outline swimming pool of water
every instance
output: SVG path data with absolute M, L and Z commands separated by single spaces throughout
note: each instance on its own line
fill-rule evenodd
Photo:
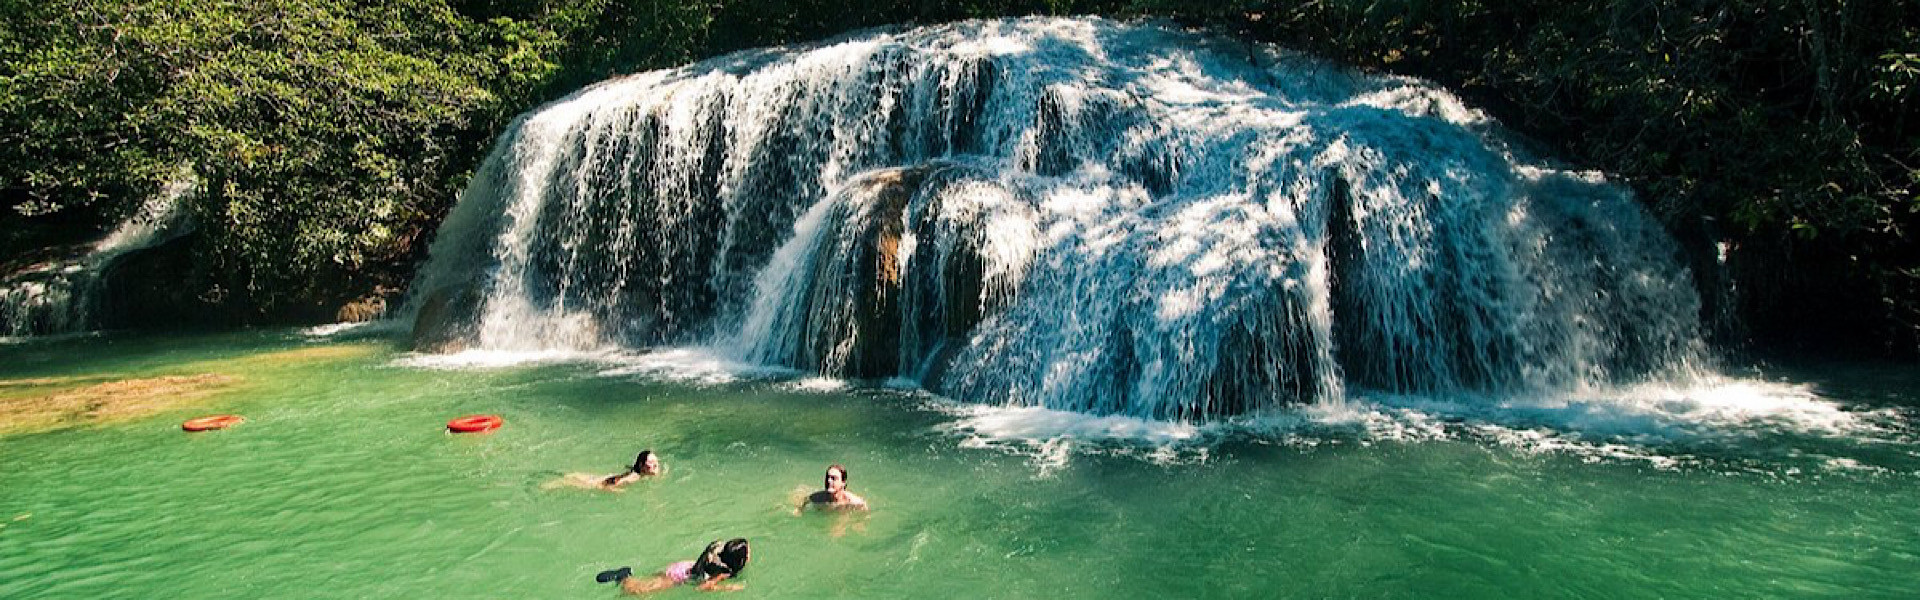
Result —
M 0 597 L 615 597 L 616 589 L 592 582 L 596 571 L 628 564 L 643 572 L 692 557 L 713 538 L 749 537 L 754 552 L 737 597 L 1859 597 L 1910 598 L 1920 591 L 1920 447 L 1914 434 L 1915 374 L 1863 365 L 1760 376 L 1702 391 L 1627 391 L 1554 401 L 1378 398 L 1204 426 L 960 405 L 888 384 L 830 381 L 706 361 L 695 351 L 563 357 L 416 357 L 381 338 L 323 338 L 288 330 L 190 336 L 104 336 L 0 345 L 0 402 L 24 402 L 88 382 L 220 372 L 235 379 L 192 405 L 90 426 L 0 434 Z M 865 515 L 793 514 L 792 502 L 837 461 L 875 508 Z M 617 493 L 547 486 L 569 472 L 614 473 L 643 447 L 659 451 L 670 471 Z M 500 413 L 507 425 L 488 435 L 448 435 L 445 421 L 469 413 Z M 227 431 L 185 434 L 181 420 L 220 411 L 246 415 L 248 422 Z

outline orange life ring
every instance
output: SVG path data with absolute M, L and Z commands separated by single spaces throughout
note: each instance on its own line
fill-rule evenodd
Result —
M 186 421 L 182 424 L 182 429 L 191 432 L 214 430 L 222 429 L 244 421 L 243 417 L 227 414 L 229 415 L 216 415 L 197 418 Z
M 497 415 L 486 415 L 471 415 L 454 419 L 448 422 L 447 429 L 453 432 L 464 433 L 483 432 L 490 431 L 499 427 L 503 424 L 503 419 Z

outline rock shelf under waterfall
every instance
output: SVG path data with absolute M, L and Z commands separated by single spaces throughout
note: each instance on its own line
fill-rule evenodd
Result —
M 810 46 L 757 50 L 602 82 L 526 114 L 503 136 L 442 228 L 411 301 L 421 340 L 430 347 L 524 350 L 704 345 L 743 360 L 849 377 L 905 377 L 960 400 L 1163 418 L 1204 419 L 1285 404 L 1339 401 L 1352 388 L 1415 392 L 1507 392 L 1564 389 L 1669 375 L 1698 360 L 1698 300 L 1667 236 L 1623 190 L 1594 174 L 1565 170 L 1506 143 L 1496 124 L 1426 81 L 1358 73 L 1288 51 L 1157 26 L 1088 19 L 1020 19 L 868 32 Z

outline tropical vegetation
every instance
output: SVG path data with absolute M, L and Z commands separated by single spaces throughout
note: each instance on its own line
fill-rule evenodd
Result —
M 348 298 L 400 290 L 466 178 L 497 133 L 519 112 L 607 76 L 678 64 L 736 49 L 813 39 L 860 27 L 1023 14 L 1083 14 L 1164 18 L 1256 41 L 1279 43 L 1366 68 L 1425 77 L 1454 88 L 1522 134 L 1576 165 L 1610 172 L 1629 184 L 1686 246 L 1722 342 L 1914 354 L 1920 351 L 1920 122 L 1920 2 L 1820 0 L 1509 1 L 1451 0 L 1200 1 L 1196 0 L 972 0 L 891 4 L 810 0 L 0 0 L 0 275 L 99 233 L 170 183 L 187 177 L 197 185 L 188 207 L 200 227 L 179 252 L 183 296 L 234 322 L 318 320 Z

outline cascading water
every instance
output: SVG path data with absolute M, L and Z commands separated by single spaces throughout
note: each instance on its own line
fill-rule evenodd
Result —
M 1357 73 L 1284 51 L 1164 28 L 1088 19 L 1022 19 L 865 33 L 811 47 L 753 51 L 605 82 L 524 115 L 502 138 L 443 227 L 415 287 L 416 336 L 436 346 L 518 351 L 703 344 L 742 360 L 858 377 L 904 376 L 951 397 L 983 402 L 1162 418 L 1199 419 L 1290 403 L 1338 402 L 1350 387 L 1391 391 L 1512 393 L 1571 389 L 1674 374 L 1697 361 L 1698 300 L 1668 238 L 1624 192 L 1595 175 L 1557 170 L 1505 143 L 1489 119 L 1424 81 Z
M 187 233 L 191 229 L 177 209 L 180 199 L 195 189 L 197 182 L 190 172 L 184 172 L 158 194 L 145 202 L 140 209 L 78 257 L 50 261 L 9 277 L 0 284 L 0 336 L 30 336 L 82 332 L 98 327 L 98 312 L 103 286 L 102 275 L 118 259 L 132 252 L 153 247 Z

